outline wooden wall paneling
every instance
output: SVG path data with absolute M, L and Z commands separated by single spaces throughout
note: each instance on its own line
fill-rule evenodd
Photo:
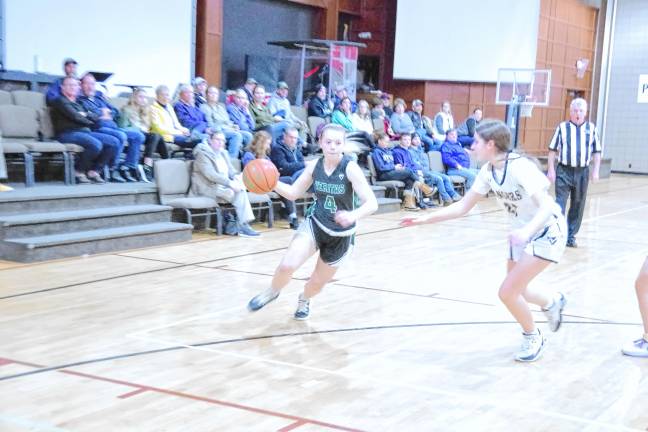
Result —
M 196 75 L 204 77 L 209 83 L 213 83 L 220 86 L 221 82 L 222 46 L 223 32 L 223 0 L 198 0 L 197 5 L 196 36 Z

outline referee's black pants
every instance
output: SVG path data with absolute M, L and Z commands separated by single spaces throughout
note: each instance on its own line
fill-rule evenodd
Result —
M 556 179 L 555 183 L 556 201 L 560 206 L 563 214 L 565 214 L 567 201 L 571 196 L 569 211 L 567 215 L 568 235 L 568 239 L 574 239 L 580 228 L 583 216 L 589 179 L 589 167 L 572 167 L 562 164 L 558 164 L 556 171 Z

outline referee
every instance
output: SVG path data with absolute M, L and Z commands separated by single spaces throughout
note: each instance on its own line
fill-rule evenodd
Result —
M 572 101 L 570 105 L 570 121 L 563 122 L 558 125 L 549 146 L 548 169 L 547 175 L 550 181 L 555 183 L 556 200 L 565 215 L 567 199 L 571 196 L 570 207 L 567 215 L 568 231 L 567 247 L 577 247 L 575 236 L 579 230 L 583 216 L 589 179 L 590 175 L 593 182 L 598 181 L 602 147 L 594 123 L 584 121 L 587 113 L 587 102 L 580 97 Z M 558 164 L 556 168 L 555 162 L 557 158 Z M 592 163 L 592 168 L 590 173 L 590 163 Z

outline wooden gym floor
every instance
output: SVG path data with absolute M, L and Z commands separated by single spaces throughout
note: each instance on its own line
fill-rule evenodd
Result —
M 648 176 L 617 175 L 592 186 L 578 249 L 568 249 L 561 263 L 549 268 L 535 283 L 560 289 L 568 295 L 565 324 L 558 333 L 547 333 L 549 343 L 542 359 L 534 364 L 517 364 L 512 358 L 520 342 L 520 329 L 497 299 L 497 288 L 505 272 L 507 221 L 491 197 L 464 218 L 436 225 L 402 229 L 396 225 L 403 213 L 372 216 L 362 222 L 355 252 L 323 294 L 313 301 L 311 321 L 297 322 L 292 319 L 297 295 L 315 262 L 311 259 L 277 301 L 254 315 L 246 311 L 246 301 L 266 286 L 293 233 L 280 223 L 257 240 L 199 234 L 191 243 L 28 265 L 1 263 L 0 277 L 0 431 L 400 431 L 493 430 L 560 431 L 644 430 L 648 428 L 648 360 L 621 356 L 620 346 L 642 334 L 633 286 L 635 276 L 648 251 Z M 542 330 L 546 329 L 541 312 L 536 314 Z

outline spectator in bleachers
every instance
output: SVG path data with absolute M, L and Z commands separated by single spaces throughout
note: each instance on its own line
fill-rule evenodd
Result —
M 373 107 L 371 112 L 372 116 L 372 119 L 378 119 L 382 122 L 383 126 L 383 131 L 391 138 L 396 137 L 391 127 L 391 124 L 384 110 L 383 99 L 378 97 L 373 100 Z
M 357 108 L 356 102 L 351 101 L 348 95 L 347 89 L 343 85 L 336 86 L 334 96 L 333 95 L 334 110 L 338 109 L 341 102 L 344 98 L 349 98 L 351 104 L 350 108 L 350 112 L 355 112 Z
M 387 118 L 391 118 L 392 114 L 393 114 L 392 103 L 392 99 L 389 94 L 385 93 L 382 93 L 380 97 L 382 99 L 383 103 L 383 109 Z
M 207 82 L 204 78 L 200 77 L 195 77 L 192 83 L 194 90 L 194 100 L 195 106 L 199 108 L 202 104 L 206 103 L 206 94 L 208 86 Z
M 138 130 L 124 130 L 119 127 L 116 122 L 119 116 L 119 111 L 112 105 L 107 100 L 102 93 L 96 90 L 96 81 L 93 75 L 88 73 L 81 80 L 81 94 L 78 99 L 79 102 L 86 110 L 95 114 L 97 118 L 95 121 L 94 129 L 98 132 L 114 136 L 120 140 L 121 144 L 121 148 L 119 152 L 115 157 L 111 166 L 113 180 L 119 181 L 120 177 L 130 182 L 137 182 L 138 172 L 138 165 L 141 151 L 141 147 L 145 138 L 142 132 Z M 126 147 L 126 157 L 124 162 L 120 164 L 121 152 Z
M 427 184 L 437 187 L 441 200 L 447 205 L 454 201 L 458 201 L 462 198 L 456 191 L 450 177 L 444 173 L 431 170 L 428 153 L 425 152 L 419 135 L 416 133 L 412 135 L 411 142 L 409 149 L 413 161 L 417 168 L 417 171 L 420 171 L 419 175 L 423 176 Z
M 271 160 L 270 156 L 272 140 L 271 135 L 265 131 L 257 131 L 254 135 L 252 140 L 242 158 L 242 163 L 244 167 L 252 160 L 257 159 L 266 159 Z M 297 229 L 299 224 L 296 212 L 295 202 L 279 196 L 285 209 L 292 229 Z M 279 180 L 284 183 L 288 184 L 292 184 L 294 180 L 298 176 L 280 176 Z M 301 173 L 303 169 L 297 172 Z M 275 146 L 272 148 L 276 148 L 279 146 Z
M 272 114 L 269 108 L 265 104 L 266 94 L 264 86 L 257 84 L 253 93 L 254 97 L 254 101 L 250 104 L 249 109 L 254 119 L 256 126 L 256 130 L 267 130 L 273 136 L 273 140 L 276 140 L 283 132 L 288 125 L 288 124 L 282 117 Z
M 153 155 L 156 151 L 163 159 L 168 159 L 169 156 L 166 144 L 159 134 L 151 132 L 151 125 L 152 119 L 150 102 L 149 101 L 145 89 L 135 88 L 127 104 L 123 109 L 120 117 L 119 126 L 127 130 L 137 130 L 143 133 L 145 137 L 144 145 L 145 149 L 143 160 L 143 178 L 150 182 L 153 180 Z
M 340 101 L 339 107 L 333 112 L 331 123 L 338 124 L 345 128 L 347 132 L 346 136 L 347 140 L 356 141 L 365 147 L 360 150 L 367 150 L 373 147 L 373 142 L 370 134 L 364 131 L 356 130 L 351 119 L 351 102 L 350 98 L 346 97 Z
M 258 83 L 254 78 L 249 77 L 246 81 L 243 86 L 243 89 L 246 94 L 249 104 L 252 104 L 254 101 L 254 97 L 253 93 Z
M 171 104 L 170 92 L 168 86 L 161 85 L 156 88 L 156 100 L 151 107 L 152 118 L 151 125 L 151 131 L 155 133 L 160 134 L 166 143 L 172 143 L 184 148 L 193 148 L 202 140 L 193 138 L 189 129 L 181 125 Z
M 390 148 L 390 140 L 388 135 L 379 131 L 374 134 L 376 142 L 376 146 L 372 152 L 371 156 L 376 172 L 377 180 L 382 181 L 395 180 L 405 182 L 403 205 L 404 210 L 418 211 L 419 209 L 416 203 L 414 187 L 418 184 L 418 176 L 413 172 L 405 168 L 403 165 L 395 164 L 393 154 Z
M 299 137 L 297 129 L 292 127 L 287 127 L 281 137 L 277 139 L 271 149 L 270 157 L 272 161 L 277 167 L 281 176 L 289 176 L 295 181 L 303 171 L 305 167 L 304 158 L 299 143 Z
M 399 136 L 406 133 L 411 135 L 415 130 L 414 126 L 410 117 L 405 113 L 406 105 L 405 101 L 399 98 L 395 100 L 394 111 L 390 118 L 391 127 L 395 134 Z
M 441 111 L 436 114 L 434 118 L 433 125 L 433 140 L 439 145 L 443 144 L 446 139 L 446 134 L 450 129 L 454 129 L 454 122 L 453 117 L 451 111 L 450 103 L 448 101 L 444 101 L 441 108 Z
M 3 148 L 1 140 L 0 141 L 0 181 L 7 179 L 8 176 L 7 171 L 6 162 L 4 156 Z M 2 183 L 0 183 L 0 192 L 7 192 L 12 190 L 14 189 Z
M 308 106 L 308 116 L 313 116 L 323 118 L 329 121 L 333 111 L 333 103 L 328 97 L 327 88 L 323 84 L 319 84 L 315 87 L 316 93 L 309 99 Z
M 433 194 L 433 190 L 430 186 L 434 184 L 433 178 L 424 176 L 420 166 L 415 163 L 409 150 L 411 146 L 411 134 L 407 133 L 403 133 L 400 137 L 399 144 L 392 149 L 392 153 L 394 160 L 394 164 L 403 166 L 407 170 L 411 171 L 416 175 L 419 182 L 419 188 L 426 198 L 430 198 Z M 421 199 L 418 204 L 423 209 L 434 206 L 432 203 L 424 203 Z
M 360 100 L 358 103 L 358 108 L 356 112 L 351 115 L 351 119 L 353 126 L 355 130 L 360 131 L 366 132 L 368 136 L 372 135 L 374 131 L 373 122 L 371 118 L 370 110 L 368 102 L 365 100 Z
M 457 127 L 458 137 L 458 141 L 465 147 L 470 147 L 474 141 L 475 130 L 481 121 L 483 116 L 483 111 L 479 108 L 475 108 L 472 114 L 463 122 Z
M 110 164 L 121 149 L 121 142 L 113 136 L 91 130 L 97 119 L 95 114 L 86 110 L 77 100 L 80 88 L 79 81 L 74 77 L 65 77 L 61 85 L 61 96 L 52 101 L 51 108 L 51 116 L 56 138 L 59 142 L 77 144 L 85 150 L 79 154 L 75 166 L 76 183 L 84 184 L 92 182 L 97 183 L 105 183 L 100 174 L 106 165 Z M 119 173 L 112 179 L 119 182 Z M 121 182 L 126 181 L 121 177 Z
M 412 103 L 412 111 L 407 112 L 407 113 L 411 120 L 415 131 L 423 142 L 425 147 L 425 151 L 436 151 L 440 150 L 440 145 L 436 145 L 430 135 L 429 136 L 425 127 L 424 118 L 422 114 L 423 110 L 423 102 L 419 99 L 415 99 Z
M 470 167 L 470 157 L 468 153 L 457 140 L 457 133 L 456 129 L 450 129 L 447 133 L 447 137 L 441 148 L 442 159 L 447 168 L 447 174 L 463 177 L 466 179 L 466 190 L 469 190 L 474 182 L 479 171 Z
M 67 77 L 77 77 L 77 67 L 78 65 L 75 59 L 67 58 L 63 61 L 64 77 L 59 78 L 50 84 L 46 94 L 46 103 L 48 106 L 51 105 L 54 100 L 60 97 L 62 93 L 61 88 L 63 80 Z
M 196 105 L 193 87 L 184 83 L 179 89 L 178 101 L 174 105 L 174 109 L 177 117 L 181 125 L 190 130 L 192 139 L 201 140 L 207 139 L 208 135 L 213 131 L 209 127 L 205 115 Z
M 234 103 L 228 104 L 226 108 L 230 119 L 241 131 L 252 134 L 257 127 L 248 107 L 249 103 L 245 89 L 238 89 L 234 96 Z
M 228 153 L 224 150 L 225 144 L 225 136 L 221 131 L 211 132 L 208 142 L 200 142 L 193 150 L 194 159 L 191 181 L 191 194 L 225 200 L 233 205 L 236 213 L 239 235 L 245 237 L 258 237 L 260 234 L 252 229 L 248 223 L 255 219 L 248 196 L 240 175 L 233 167 Z
M 206 98 L 206 102 L 200 106 L 200 110 L 205 114 L 208 125 L 212 130 L 219 130 L 223 131 L 226 137 L 228 151 L 231 157 L 238 158 L 242 147 L 248 145 L 252 139 L 252 134 L 247 131 L 240 130 L 239 126 L 233 123 L 230 118 L 225 105 L 219 102 L 219 88 L 211 86 L 207 89 Z
M 277 82 L 277 89 L 270 98 L 267 105 L 271 113 L 275 116 L 282 117 L 287 123 L 289 125 L 296 128 L 301 132 L 305 132 L 307 127 L 306 123 L 297 117 L 292 111 L 290 102 L 288 98 L 288 94 L 289 88 L 287 83 L 283 81 Z

